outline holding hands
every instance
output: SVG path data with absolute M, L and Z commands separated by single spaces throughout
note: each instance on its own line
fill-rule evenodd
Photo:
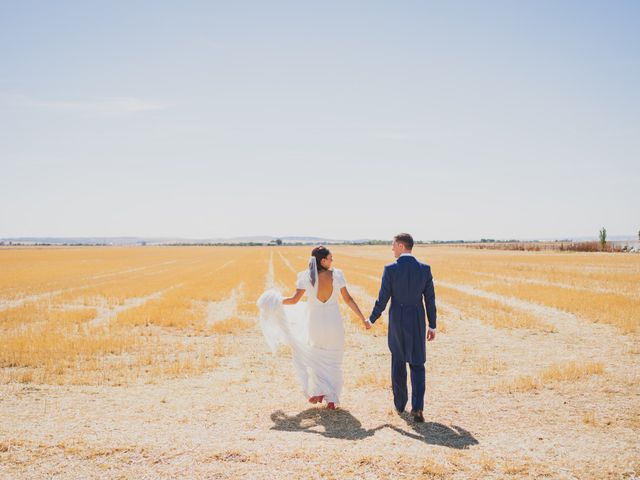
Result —
M 361 320 L 364 326 L 367 330 L 372 328 L 372 323 L 367 319 L 363 317 L 362 316 Z

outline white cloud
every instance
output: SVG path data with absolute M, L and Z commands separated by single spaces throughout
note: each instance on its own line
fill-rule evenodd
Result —
M 86 100 L 40 100 L 24 95 L 15 94 L 11 95 L 4 94 L 0 96 L 2 103 L 15 107 L 42 109 L 58 111 L 66 111 L 97 115 L 123 115 L 162 110 L 168 108 L 168 105 L 148 101 L 133 97 L 119 97 L 97 98 Z

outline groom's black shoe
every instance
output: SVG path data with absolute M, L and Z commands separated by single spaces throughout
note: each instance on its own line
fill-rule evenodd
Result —
M 415 422 L 418 423 L 422 423 L 424 422 L 424 418 L 422 410 L 412 410 L 411 413 L 413 416 Z
M 399 415 L 405 412 L 405 411 L 404 407 L 403 409 L 398 409 L 396 406 L 395 410 Z

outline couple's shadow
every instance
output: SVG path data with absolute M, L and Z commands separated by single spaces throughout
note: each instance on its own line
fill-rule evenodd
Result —
M 379 430 L 386 428 L 392 429 L 404 436 L 430 444 L 444 446 L 457 449 L 464 449 L 479 443 L 469 432 L 457 426 L 450 427 L 436 422 L 415 423 L 410 415 L 405 413 L 400 416 L 414 432 L 409 431 L 390 424 L 384 424 L 371 429 L 363 428 L 361 422 L 348 411 L 343 409 L 331 410 L 324 408 L 311 408 L 290 417 L 280 410 L 273 412 L 270 417 L 274 423 L 273 430 L 288 431 L 302 431 L 308 433 L 318 434 L 326 437 L 350 440 L 360 440 L 372 436 Z M 316 430 L 319 425 L 324 430 Z

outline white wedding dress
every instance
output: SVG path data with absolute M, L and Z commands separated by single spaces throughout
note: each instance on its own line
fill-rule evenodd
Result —
M 282 305 L 282 295 L 276 290 L 269 290 L 263 293 L 258 302 L 260 310 L 260 322 L 264 336 L 274 356 L 281 345 L 291 346 L 294 368 L 305 397 L 324 395 L 327 402 L 339 403 L 343 380 L 341 367 L 344 350 L 344 326 L 338 303 L 340 289 L 347 285 L 342 270 L 333 269 L 333 291 L 327 302 L 321 302 L 317 297 L 317 284 L 312 286 L 310 270 L 298 273 L 296 287 L 306 290 L 307 302 L 300 302 L 295 305 Z

